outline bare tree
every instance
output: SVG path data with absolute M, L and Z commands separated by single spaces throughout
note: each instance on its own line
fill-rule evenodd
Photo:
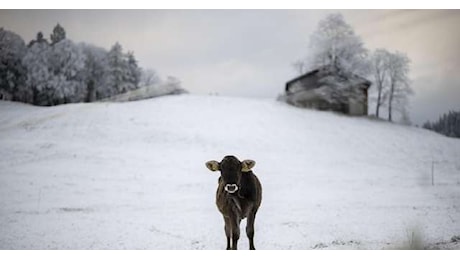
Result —
M 141 70 L 141 77 L 139 85 L 142 87 L 150 87 L 159 83 L 160 83 L 160 79 L 158 75 L 155 70 L 149 69 L 143 69 L 145 70 Z
M 393 53 L 388 51 L 385 49 L 378 49 L 373 52 L 371 59 L 373 81 L 377 92 L 376 105 L 376 116 L 379 117 L 380 110 L 381 106 L 388 104 L 388 120 L 392 122 L 395 109 L 400 113 L 403 118 L 402 120 L 406 123 L 410 122 L 408 116 L 407 108 L 409 95 L 414 94 L 410 87 L 409 70 L 409 65 L 410 61 L 406 54 L 398 52 Z
M 388 57 L 387 65 L 389 90 L 388 95 L 388 120 L 391 121 L 393 120 L 392 115 L 394 108 L 398 109 L 403 112 L 408 103 L 408 95 L 413 94 L 413 90 L 410 88 L 409 69 L 409 65 L 410 61 L 406 54 L 398 52 L 394 53 L 391 53 Z
M 376 89 L 377 93 L 376 106 L 376 117 L 379 117 L 379 111 L 381 106 L 387 101 L 387 97 L 388 91 L 387 92 L 388 82 L 388 71 L 387 69 L 388 65 L 388 61 L 390 54 L 387 50 L 383 49 L 378 49 L 373 52 L 371 59 L 372 71 L 374 81 L 374 85 Z

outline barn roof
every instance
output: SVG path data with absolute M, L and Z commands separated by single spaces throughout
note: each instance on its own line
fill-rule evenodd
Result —
M 320 70 L 321 69 L 317 69 L 310 71 L 295 78 L 287 82 L 286 85 L 289 85 L 297 81 L 302 79 L 313 75 L 319 72 Z
M 350 86 L 354 86 L 364 84 L 368 89 L 372 83 L 367 79 L 355 74 L 351 74 L 345 75 L 338 70 L 334 67 L 330 65 L 327 65 L 311 71 L 310 71 L 291 80 L 286 83 L 286 92 L 290 85 L 296 82 L 305 78 L 315 76 L 317 73 L 319 78 L 319 82 L 324 83 L 336 83 L 331 85 L 337 85 L 340 81 L 342 84 L 346 82 Z

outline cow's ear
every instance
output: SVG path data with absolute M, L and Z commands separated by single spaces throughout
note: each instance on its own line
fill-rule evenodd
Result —
M 219 162 L 215 161 L 216 160 L 213 160 L 206 162 L 206 166 L 209 170 L 214 171 L 218 171 L 219 169 Z
M 255 161 L 253 160 L 244 160 L 242 163 L 242 172 L 247 172 L 251 171 L 251 170 L 255 165 Z

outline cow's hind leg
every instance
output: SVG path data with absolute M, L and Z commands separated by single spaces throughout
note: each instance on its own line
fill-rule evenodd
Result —
M 254 240 L 254 225 L 256 212 L 251 212 L 248 216 L 247 220 L 246 233 L 249 240 L 249 246 L 250 250 L 255 250 L 254 243 L 253 238 Z
M 232 233 L 231 227 L 231 223 L 229 218 L 228 217 L 224 217 L 225 225 L 225 232 L 227 241 L 227 245 L 226 250 L 230 250 L 231 248 L 230 242 L 231 236 L 231 231 Z

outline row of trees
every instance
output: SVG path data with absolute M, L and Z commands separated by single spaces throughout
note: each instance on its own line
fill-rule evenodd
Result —
M 396 52 L 392 53 L 385 49 L 376 49 L 371 56 L 371 72 L 373 76 L 373 84 L 377 93 L 376 102 L 376 117 L 379 117 L 381 107 L 387 105 L 388 107 L 388 119 L 392 122 L 392 113 L 395 108 L 402 114 L 404 121 L 408 122 L 407 113 L 408 96 L 414 93 L 410 86 L 410 81 L 408 77 L 410 60 L 404 53 Z
M 424 128 L 435 131 L 441 134 L 451 137 L 455 137 L 460 138 L 460 111 L 450 111 L 447 113 L 442 115 L 437 121 L 432 123 L 428 121 L 427 122 L 423 124 L 423 129 Z
M 84 43 L 77 44 L 67 38 L 63 27 L 57 24 L 54 29 L 49 42 L 40 31 L 36 38 L 26 45 L 23 39 L 13 32 L 0 28 L 0 93 L 3 98 L 38 105 L 53 105 L 78 102 L 90 102 L 134 90 L 147 84 L 157 84 L 160 80 L 153 70 L 142 70 L 139 66 L 133 52 L 124 52 L 122 47 L 118 42 L 113 45 L 109 51 L 99 47 Z
M 310 39 L 310 56 L 292 63 L 299 75 L 316 68 L 331 65 L 339 70 L 342 74 L 350 76 L 357 75 L 365 78 L 372 79 L 374 88 L 376 92 L 376 117 L 380 116 L 381 108 L 385 106 L 388 107 L 388 120 L 393 121 L 393 111 L 398 110 L 407 121 L 407 112 L 408 96 L 414 92 L 410 89 L 409 68 L 410 61 L 406 54 L 399 52 L 393 52 L 383 49 L 378 49 L 372 52 L 367 49 L 359 36 L 355 34 L 354 30 L 344 19 L 339 12 L 338 14 L 332 14 L 320 21 L 316 31 L 311 34 Z

